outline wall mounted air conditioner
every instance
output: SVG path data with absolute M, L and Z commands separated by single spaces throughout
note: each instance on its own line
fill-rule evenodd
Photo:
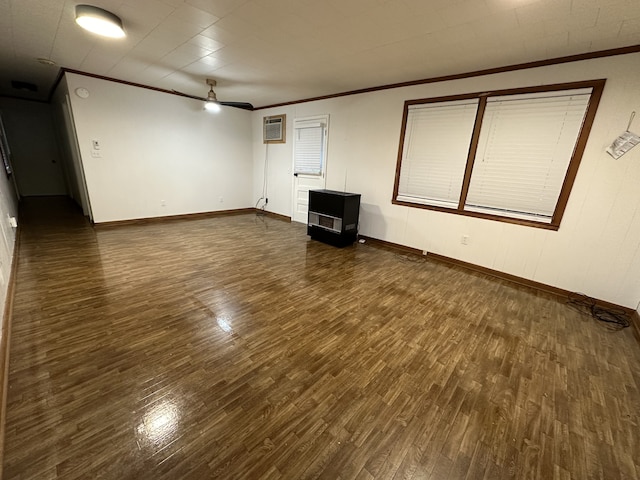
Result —
M 263 143 L 285 143 L 286 129 L 286 114 L 264 117 L 263 118 Z

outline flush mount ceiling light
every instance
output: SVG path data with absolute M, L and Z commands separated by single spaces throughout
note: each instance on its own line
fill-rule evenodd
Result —
M 211 86 L 210 87 L 204 107 L 207 110 L 213 112 L 219 112 L 221 109 L 220 103 L 218 101 L 215 93 L 212 88 L 217 85 L 216 81 L 212 79 L 206 79 L 206 83 Z
M 125 36 L 121 19 L 117 16 L 101 8 L 89 5 L 77 5 L 75 10 L 76 12 L 76 22 L 83 28 L 96 34 L 113 38 L 121 38 Z

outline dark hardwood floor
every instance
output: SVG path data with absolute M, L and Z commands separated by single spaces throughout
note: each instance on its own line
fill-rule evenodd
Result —
M 640 471 L 640 346 L 629 329 L 613 333 L 553 296 L 457 267 L 402 255 L 366 244 L 340 250 L 308 239 L 303 225 L 248 215 L 93 228 L 72 207 L 50 199 L 24 205 L 12 333 L 4 470 L 5 479 L 339 479 L 639 479 Z

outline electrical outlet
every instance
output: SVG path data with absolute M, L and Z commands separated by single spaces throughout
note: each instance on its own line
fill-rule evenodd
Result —
M 166 204 L 165 200 L 161 200 L 160 203 L 162 207 L 166 206 Z
M 220 196 L 219 199 L 219 203 L 223 203 L 223 201 L 224 201 L 222 196 Z
M 426 256 L 428 252 L 425 250 L 423 250 L 422 253 L 423 256 Z
M 461 238 L 461 244 L 466 245 L 468 245 L 469 239 L 469 235 L 463 235 Z

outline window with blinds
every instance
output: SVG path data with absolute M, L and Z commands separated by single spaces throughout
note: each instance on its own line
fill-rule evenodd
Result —
M 478 105 L 478 98 L 469 100 L 413 105 L 408 108 L 397 199 L 407 201 L 453 208 L 458 206 L 472 133 Z
M 326 144 L 325 140 L 326 132 L 326 120 L 323 118 L 311 120 L 296 120 L 294 124 L 294 174 L 322 175 Z
M 405 111 L 394 191 L 394 203 L 547 228 L 558 229 L 604 85 L 604 80 L 577 83 L 405 102 Z
M 517 216 L 547 223 L 551 222 L 573 151 L 581 129 L 592 89 L 582 89 L 569 92 L 550 92 L 489 98 L 485 110 L 468 193 L 465 205 L 466 210 L 485 212 L 503 216 Z

